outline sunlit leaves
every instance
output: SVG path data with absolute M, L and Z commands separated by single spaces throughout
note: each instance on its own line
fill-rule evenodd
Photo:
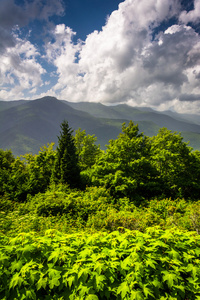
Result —
M 40 237 L 32 233 L 22 234 L 11 240 L 2 239 L 3 243 L 0 250 L 1 257 L 7 257 L 1 261 L 0 279 L 1 296 L 11 299 L 18 297 L 22 299 L 49 299 L 54 295 L 58 299 L 130 299 L 188 299 L 197 299 L 200 294 L 200 286 L 199 282 L 200 274 L 200 266 L 199 253 L 200 241 L 199 236 L 174 229 L 164 231 L 159 229 L 152 228 L 146 233 L 135 231 L 127 231 L 123 234 L 116 231 L 110 234 L 102 233 L 91 235 L 83 235 L 79 234 L 65 235 L 49 229 L 44 237 Z M 191 255 L 191 259 L 186 259 L 186 255 Z
M 163 271 L 163 279 L 164 283 L 166 281 L 169 288 L 170 288 L 175 284 L 173 283 L 177 283 L 177 275 L 174 273 L 172 273 L 168 271 Z
M 100 145 L 96 145 L 95 143 L 97 139 L 98 138 L 93 135 L 86 135 L 86 134 L 85 130 L 81 131 L 80 127 L 76 132 L 74 139 L 79 162 L 80 169 L 83 170 L 88 169 L 86 168 L 91 168 L 92 164 L 93 166 L 96 160 L 100 155 L 102 151 L 100 149 Z
M 127 293 L 131 292 L 130 291 L 130 289 L 127 283 L 128 282 L 122 282 L 118 288 L 117 290 L 117 294 L 121 294 L 121 298 L 124 299 L 126 297 Z
M 23 279 L 20 275 L 20 273 L 15 273 L 11 279 L 9 286 L 10 290 L 11 288 L 15 288 L 15 286 L 17 286 L 21 287 L 23 280 Z
M 113 195 L 117 198 L 126 196 L 132 200 L 146 196 L 148 197 L 150 192 L 149 188 L 151 185 L 152 178 L 154 177 L 154 171 L 149 159 L 149 154 L 150 144 L 148 138 L 141 133 L 139 133 L 138 125 L 135 125 L 131 120 L 128 125 L 122 124 L 122 131 L 116 140 L 111 140 L 107 148 L 105 155 L 101 157 L 93 167 L 91 173 L 92 181 L 94 185 L 102 185 L 110 189 L 112 195 Z

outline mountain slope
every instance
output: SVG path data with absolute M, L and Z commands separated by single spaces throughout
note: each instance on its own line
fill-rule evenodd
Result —
M 147 110 L 126 106 L 128 105 L 107 106 L 97 103 L 72 103 L 65 101 L 58 100 L 53 97 L 44 97 L 44 98 L 28 101 L 23 100 L 7 102 L 0 101 L 0 148 L 5 149 L 11 149 L 15 155 L 24 154 L 28 152 L 37 153 L 41 147 L 45 144 L 53 142 L 57 145 L 57 137 L 60 131 L 60 125 L 65 118 L 68 121 L 71 128 L 77 130 L 78 128 L 85 129 L 87 134 L 95 134 L 97 137 L 102 149 L 105 149 L 105 144 L 108 144 L 110 139 L 115 139 L 121 131 L 122 123 L 126 121 L 127 125 L 130 119 L 139 125 L 140 132 L 144 132 L 145 135 L 151 136 L 156 135 L 160 127 L 166 127 L 171 130 L 176 131 L 180 131 L 186 141 L 191 140 L 190 146 L 200 150 L 200 125 L 191 122 L 182 115 L 176 117 L 176 113 L 169 112 L 165 114 L 157 112 L 147 108 Z M 194 121 L 198 120 L 198 115 Z
M 75 130 L 81 127 L 81 129 L 85 129 L 88 134 L 92 134 L 98 131 L 99 139 L 99 143 L 105 144 L 112 136 L 117 137 L 119 130 L 112 126 L 104 124 L 100 120 L 95 118 L 87 113 L 73 109 L 73 108 L 52 97 L 44 97 L 46 98 L 39 99 L 13 107 L 3 111 L 0 111 L 0 148 L 12 150 L 14 154 L 18 155 L 26 153 L 28 151 L 35 153 L 39 151 L 39 148 L 45 144 L 53 142 L 57 143 L 57 137 L 60 131 L 60 125 L 65 118 L 68 122 L 70 127 Z
M 162 112 L 157 112 L 147 108 L 146 110 L 128 106 L 124 104 L 113 106 L 108 107 L 98 103 L 86 103 L 82 102 L 78 103 L 69 103 L 68 101 L 68 105 L 79 110 L 89 113 L 96 117 L 101 118 L 121 119 L 128 120 L 133 120 L 134 122 L 141 121 L 150 121 L 154 123 L 160 127 L 165 127 L 173 131 L 183 131 L 200 133 L 200 125 L 192 122 L 188 120 L 186 116 L 174 113 L 169 114 L 169 112 L 165 114 L 165 112 L 161 113 Z M 197 115 L 195 119 L 199 119 L 200 122 L 200 117 Z

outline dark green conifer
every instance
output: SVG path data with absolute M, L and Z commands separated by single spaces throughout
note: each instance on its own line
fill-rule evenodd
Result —
M 80 185 L 80 172 L 78 164 L 78 157 L 76 153 L 76 149 L 74 141 L 73 132 L 73 130 L 69 127 L 68 123 L 65 119 L 61 124 L 61 130 L 60 135 L 58 138 L 58 143 L 54 172 L 54 176 L 53 176 L 56 181 L 63 183 L 67 183 L 72 188 L 78 188 Z

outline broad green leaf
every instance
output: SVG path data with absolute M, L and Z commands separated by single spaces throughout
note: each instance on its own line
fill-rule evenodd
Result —
M 152 283 L 155 287 L 160 288 L 161 284 L 161 283 L 156 277 L 152 282 Z
M 2 253 L 0 253 L 0 262 L 3 263 L 6 261 L 7 261 L 11 258 L 9 256 L 5 255 Z
M 135 272 L 136 271 L 142 272 L 144 264 L 143 266 L 143 262 L 135 262 L 134 264 L 135 268 Z
M 91 294 L 87 295 L 88 296 L 84 299 L 87 300 L 99 300 L 98 296 L 97 296 L 94 294 Z
M 33 245 L 28 244 L 24 246 L 26 247 L 23 248 L 23 253 L 25 253 L 33 251 L 35 248 Z
M 166 251 L 166 254 L 167 252 L 170 257 L 178 260 L 180 257 L 179 253 L 174 249 L 173 248 L 168 251 Z
M 60 284 L 59 278 L 56 277 L 49 280 L 49 286 L 51 290 L 52 288 L 53 290 L 54 286 L 59 286 Z
M 88 277 L 91 272 L 89 268 L 82 268 L 78 273 L 78 279 L 82 278 L 81 279 L 84 283 L 86 281 Z
M 144 247 L 144 243 L 141 241 L 139 241 L 135 246 L 135 251 L 139 251 L 140 250 Z
M 191 261 L 191 263 L 194 258 L 194 255 L 191 255 L 186 252 L 183 253 L 184 261 L 188 262 Z
M 37 290 L 39 290 L 43 287 L 45 290 L 47 283 L 47 278 L 45 277 L 46 278 L 41 277 L 36 284 Z
M 31 260 L 31 261 L 25 264 L 21 269 L 21 273 L 24 278 L 26 276 L 26 272 L 27 273 L 31 272 L 32 274 L 33 270 L 37 267 L 37 264 L 32 261 L 34 260 Z
M 90 287 L 83 285 L 81 285 L 79 289 L 79 294 L 82 298 L 83 297 L 89 293 Z
M 36 300 L 37 298 L 35 293 L 33 289 L 29 290 L 26 290 L 26 295 L 25 299 L 31 299 Z
M 75 278 L 77 277 L 72 275 L 68 277 L 67 276 L 66 280 L 68 283 L 70 290 L 72 285 L 75 281 L 77 279 Z
M 19 273 L 16 273 L 16 275 L 15 273 L 11 279 L 9 286 L 10 289 L 13 288 L 18 285 L 20 287 L 23 281 L 24 281 L 22 277 L 21 277 Z
M 157 262 L 151 259 L 149 259 L 145 261 L 146 266 L 148 267 L 149 266 L 153 268 L 154 269 L 156 269 L 156 266 Z
M 194 279 L 196 277 L 197 273 L 198 271 L 199 273 L 199 268 L 193 265 L 194 264 L 189 264 L 186 270 L 187 272 L 191 272 Z
M 95 280 L 96 286 L 98 290 L 101 289 L 103 289 L 101 288 L 105 285 L 104 284 L 106 277 L 104 275 L 100 275 L 96 274 L 95 276 Z
M 124 270 L 129 270 L 130 269 L 130 265 L 133 264 L 132 259 L 131 261 L 130 257 L 128 257 L 122 261 L 121 261 L 120 265 L 121 263 L 121 269 Z
M 117 294 L 121 294 L 122 299 L 124 299 L 126 297 L 127 293 L 131 292 L 130 291 L 130 289 L 127 283 L 128 282 L 122 282 L 118 288 L 117 290 Z
M 151 289 L 147 287 L 150 285 L 148 284 L 144 285 L 143 286 L 143 292 L 146 298 L 147 296 L 147 299 L 149 295 L 150 296 L 154 297 L 154 296 Z
M 31 272 L 30 273 L 30 280 L 32 284 L 36 282 L 38 280 L 39 276 L 39 272 L 37 271 L 33 271 Z
M 99 275 L 101 274 L 103 266 L 104 266 L 104 264 L 99 262 L 98 260 L 95 264 L 94 269 Z
M 21 260 L 17 261 L 16 260 L 12 262 L 11 265 L 11 270 L 12 274 L 15 270 L 19 271 L 22 267 L 22 265 L 23 265 Z
M 133 300 L 144 300 L 144 297 L 142 293 L 140 292 L 142 291 L 137 291 L 139 290 L 135 291 L 131 291 L 131 294 L 130 299 Z
M 49 269 L 48 272 L 49 278 L 58 278 L 58 279 L 62 276 L 60 275 L 62 272 L 57 270 L 53 268 Z
M 53 260 L 55 264 L 60 258 L 61 250 L 59 247 L 58 249 L 57 249 L 51 253 L 51 254 L 48 259 L 48 261 Z
M 84 258 L 91 257 L 91 253 L 92 253 L 91 249 L 86 248 L 86 249 L 83 250 L 79 253 L 80 257 L 86 259 Z
M 173 273 L 167 272 L 169 271 L 164 271 L 163 281 L 167 281 L 167 283 L 170 289 L 173 285 L 174 284 L 174 280 L 176 283 L 177 279 L 177 275 Z
M 129 246 L 129 241 L 126 239 L 123 240 L 125 241 L 122 241 L 119 247 L 125 249 Z

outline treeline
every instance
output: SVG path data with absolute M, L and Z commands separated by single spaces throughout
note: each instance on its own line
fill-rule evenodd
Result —
M 20 157 L 14 157 L 11 151 L 0 150 L 0 250 L 0 299 L 6 300 L 27 299 L 53 299 L 57 300 L 80 299 L 92 300 L 109 299 L 127 300 L 132 299 L 148 300 L 155 299 L 200 299 L 200 236 L 200 201 L 195 201 L 199 198 L 200 186 L 198 181 L 200 170 L 200 152 L 192 150 L 182 139 L 181 135 L 162 128 L 157 136 L 149 137 L 139 132 L 138 126 L 131 123 L 122 125 L 122 132 L 116 140 L 111 140 L 104 153 L 96 143 L 96 137 L 78 129 L 74 135 L 66 120 L 61 125 L 61 131 L 58 140 L 58 146 L 54 151 L 53 144 L 43 147 L 37 155 L 27 154 Z
M 200 151 L 193 151 L 183 139 L 179 133 L 169 131 L 165 128 L 160 129 L 157 136 L 149 137 L 140 132 L 138 127 L 131 120 L 127 127 L 125 123 L 122 126 L 122 130 L 117 139 L 109 141 L 106 151 L 102 151 L 96 143 L 96 137 L 93 135 L 87 135 L 85 131 L 77 130 L 75 136 L 73 136 L 73 131 L 65 120 L 61 125 L 61 131 L 58 140 L 58 147 L 53 150 L 53 144 L 43 147 L 37 155 L 27 154 L 23 156 L 15 158 L 10 150 L 0 150 L 0 196 L 19 202 L 26 202 L 28 195 L 34 196 L 39 193 L 44 193 L 50 186 L 61 184 L 67 185 L 70 189 L 83 190 L 88 186 L 104 187 L 116 201 L 125 198 L 137 205 L 143 201 L 155 198 L 161 199 L 170 197 L 174 199 L 183 198 L 190 200 L 194 200 L 198 199 L 200 191 L 200 184 L 199 180 L 200 170 Z

